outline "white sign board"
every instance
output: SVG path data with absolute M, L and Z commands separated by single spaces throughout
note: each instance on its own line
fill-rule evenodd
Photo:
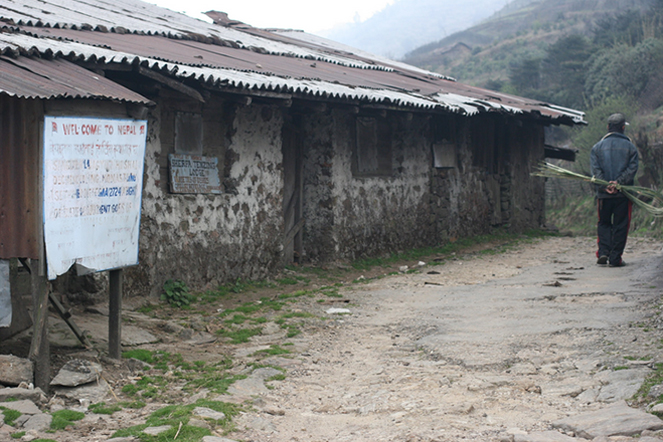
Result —
M 44 127 L 44 208 L 43 212 L 48 278 L 52 279 L 66 272 L 74 263 L 93 271 L 113 269 L 137 264 L 141 205 L 143 166 L 146 142 L 147 122 L 142 120 L 70 117 L 46 117 Z

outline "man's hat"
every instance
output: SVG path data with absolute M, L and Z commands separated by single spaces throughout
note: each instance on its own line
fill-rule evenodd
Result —
M 629 125 L 629 124 L 626 120 L 624 115 L 620 113 L 616 113 L 609 116 L 607 121 L 609 125 L 621 126 L 625 125 Z

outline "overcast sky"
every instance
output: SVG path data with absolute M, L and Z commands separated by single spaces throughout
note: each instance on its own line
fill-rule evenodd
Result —
M 336 0 L 332 2 L 317 2 L 308 0 L 172 0 L 147 0 L 148 2 L 159 5 L 178 12 L 183 12 L 191 16 L 203 18 L 197 14 L 211 10 L 215 10 L 228 13 L 230 18 L 258 27 L 288 28 L 301 29 L 313 33 L 329 29 L 340 24 L 366 20 L 389 4 L 393 4 L 395 0 Z

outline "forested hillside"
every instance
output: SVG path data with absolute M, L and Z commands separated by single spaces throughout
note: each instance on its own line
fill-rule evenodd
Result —
M 578 149 L 577 162 L 565 165 L 589 176 L 589 149 L 605 134 L 607 115 L 619 111 L 625 113 L 631 124 L 626 131 L 639 148 L 641 163 L 638 179 L 640 185 L 663 188 L 663 0 L 547 0 L 511 4 L 510 8 L 482 24 L 411 52 L 404 61 L 455 77 L 460 81 L 585 111 L 589 125 L 579 129 L 552 132 L 549 142 Z M 550 218 L 561 225 L 591 234 L 595 224 L 592 193 L 588 191 L 583 194 L 558 195 L 551 205 Z M 632 226 L 637 230 L 663 237 L 662 222 L 647 218 L 646 214 L 635 211 Z

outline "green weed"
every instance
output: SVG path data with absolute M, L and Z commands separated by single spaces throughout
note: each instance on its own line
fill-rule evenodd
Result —
M 187 307 L 196 300 L 196 297 L 189 293 L 189 289 L 184 282 L 170 279 L 164 283 L 163 290 L 161 297 L 162 300 L 168 302 L 173 307 L 180 308 Z

